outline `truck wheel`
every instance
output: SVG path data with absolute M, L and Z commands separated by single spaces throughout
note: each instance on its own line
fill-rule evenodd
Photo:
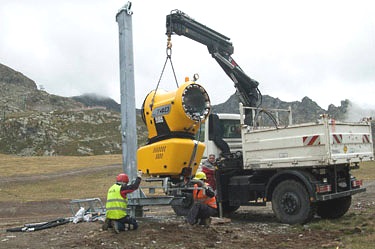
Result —
M 278 220 L 283 223 L 292 224 L 303 224 L 308 222 L 312 219 L 315 212 L 315 205 L 310 202 L 308 193 L 304 185 L 299 182 L 292 180 L 285 180 L 280 183 L 276 186 L 274 191 L 272 195 L 272 208 Z
M 187 216 L 188 213 L 192 206 L 194 202 L 193 198 L 192 193 L 182 193 L 182 194 L 175 197 L 185 197 L 183 201 L 182 200 L 182 205 L 172 205 L 172 208 L 177 216 Z
M 324 219 L 334 219 L 342 217 L 349 209 L 351 204 L 352 197 L 351 196 L 347 196 L 341 198 L 329 200 L 328 201 L 320 202 L 317 205 L 317 215 Z

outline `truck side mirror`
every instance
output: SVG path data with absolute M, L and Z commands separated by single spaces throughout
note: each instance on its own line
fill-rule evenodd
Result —
M 210 114 L 209 117 L 209 140 L 212 140 L 215 144 L 221 151 L 223 153 L 230 153 L 230 149 L 228 145 L 223 139 L 223 129 L 222 129 L 220 120 L 217 114 Z
M 209 140 L 213 140 L 218 137 L 222 138 L 223 136 L 223 131 L 221 127 L 220 120 L 217 114 L 210 114 L 209 117 Z

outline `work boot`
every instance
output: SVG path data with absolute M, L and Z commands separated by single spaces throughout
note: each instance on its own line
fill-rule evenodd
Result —
M 199 223 L 199 225 L 202 225 L 206 227 L 209 227 L 211 223 L 211 218 L 204 218 L 206 219 L 201 219 Z
M 113 223 L 112 223 L 115 233 L 119 234 L 120 232 L 120 223 L 117 221 L 113 221 Z
M 103 222 L 102 229 L 104 230 L 108 230 L 109 227 L 110 229 L 111 225 L 111 220 L 109 219 L 105 219 L 104 224 Z

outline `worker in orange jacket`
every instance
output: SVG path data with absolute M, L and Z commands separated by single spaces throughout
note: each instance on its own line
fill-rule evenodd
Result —
M 194 203 L 187 216 L 187 222 L 192 225 L 193 225 L 199 222 L 200 225 L 204 225 L 209 226 L 212 216 L 217 216 L 217 204 L 216 200 L 215 193 L 209 185 L 205 182 L 207 179 L 205 172 L 197 172 L 194 178 L 197 182 L 194 186 L 193 195 Z

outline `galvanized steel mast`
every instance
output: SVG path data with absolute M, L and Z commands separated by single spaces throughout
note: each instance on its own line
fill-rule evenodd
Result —
M 119 28 L 119 50 L 120 72 L 121 111 L 121 125 L 122 143 L 123 165 L 123 171 L 128 174 L 130 179 L 135 179 L 137 172 L 136 154 L 137 148 L 136 116 L 135 95 L 134 72 L 133 47 L 132 24 L 132 19 L 131 2 L 127 2 L 117 13 L 116 18 Z M 129 198 L 140 198 L 140 191 L 138 190 L 130 194 Z

